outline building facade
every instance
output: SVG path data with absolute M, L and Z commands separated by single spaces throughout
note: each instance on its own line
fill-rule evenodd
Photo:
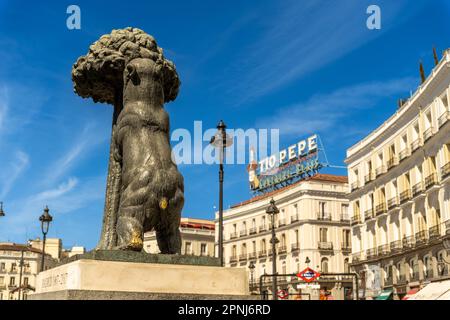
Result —
M 25 300 L 28 293 L 33 292 L 36 286 L 36 275 L 40 272 L 42 255 L 42 251 L 27 245 L 11 243 L 0 243 L 0 300 L 18 300 L 20 295 L 20 300 Z M 53 267 L 56 261 L 51 256 L 46 254 L 45 263 L 45 270 Z M 22 258 L 23 254 L 23 264 L 21 264 Z
M 247 268 L 249 272 L 250 286 L 253 291 L 258 291 L 260 277 L 265 274 L 272 274 L 271 225 L 271 218 L 265 213 L 271 199 L 275 200 L 280 212 L 275 220 L 276 234 L 279 241 L 277 245 L 277 274 L 296 274 L 307 267 L 305 260 L 309 259 L 311 268 L 323 273 L 341 273 L 348 272 L 351 246 L 351 234 L 347 198 L 348 188 L 347 177 L 319 174 L 311 178 L 297 182 L 291 185 L 234 206 L 224 212 L 224 261 L 226 267 L 234 267 Z M 346 294 L 344 289 L 352 289 L 352 281 L 346 284 L 339 284 L 331 282 L 327 284 L 322 284 L 322 288 L 331 292 L 334 298 L 343 299 Z M 293 296 L 303 293 L 286 277 L 278 281 L 280 290 L 288 290 Z M 271 292 L 271 278 L 264 278 L 264 290 Z M 251 261 L 256 266 L 251 272 L 248 268 Z M 216 230 L 218 230 L 218 214 L 216 214 Z
M 406 101 L 400 102 L 398 111 L 382 125 L 347 151 L 348 174 L 351 191 L 349 196 L 352 231 L 352 266 L 362 279 L 362 292 L 368 299 L 376 297 L 383 291 L 391 291 L 394 298 L 401 298 L 409 292 L 419 290 L 424 284 L 434 281 L 439 281 L 449 277 L 449 267 L 444 261 L 446 254 L 442 244 L 445 237 L 449 237 L 450 225 L 450 113 L 449 105 L 450 95 L 450 51 L 446 51 L 443 58 L 415 93 Z
M 182 218 L 180 227 L 182 244 L 182 255 L 207 256 L 214 257 L 214 237 L 215 235 L 214 230 L 215 226 L 213 221 L 200 219 Z M 144 238 L 144 250 L 149 253 L 158 254 L 160 253 L 157 243 L 155 231 L 145 233 Z

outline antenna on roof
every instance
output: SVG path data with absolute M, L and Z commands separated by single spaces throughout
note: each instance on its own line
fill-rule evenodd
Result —
M 437 53 L 435 45 L 433 48 L 433 53 L 435 64 L 436 67 L 439 63 L 439 59 Z

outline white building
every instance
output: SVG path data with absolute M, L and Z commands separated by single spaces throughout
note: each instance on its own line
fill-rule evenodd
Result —
M 279 242 L 277 246 L 277 273 L 282 274 L 296 274 L 307 267 L 305 263 L 307 256 L 310 260 L 310 267 L 324 273 L 343 273 L 349 271 L 349 259 L 351 244 L 350 226 L 348 212 L 348 202 L 346 198 L 348 191 L 347 177 L 319 174 L 309 179 L 297 182 L 289 186 L 267 194 L 253 198 L 224 211 L 224 258 L 226 267 L 233 267 L 248 268 L 250 261 L 255 264 L 254 274 L 249 274 L 249 280 L 253 278 L 254 282 L 251 286 L 257 289 L 261 274 L 272 274 L 270 217 L 265 213 L 271 199 L 275 200 L 280 212 L 276 218 L 276 232 Z M 352 281 L 343 285 L 334 283 L 322 284 L 322 288 L 331 291 L 335 299 L 343 299 L 346 294 L 344 288 L 352 289 Z M 279 282 L 279 288 L 288 290 L 294 294 L 300 293 L 294 285 L 286 279 Z M 265 283 L 265 289 L 271 290 L 269 277 Z M 218 216 L 216 212 L 216 230 L 218 230 Z
M 424 284 L 449 277 L 448 265 L 443 262 L 446 254 L 442 244 L 443 239 L 450 236 L 450 111 L 449 107 L 450 95 L 450 51 L 446 51 L 444 57 L 434 69 L 431 74 L 408 101 L 402 103 L 398 110 L 387 121 L 357 144 L 348 149 L 346 162 L 348 166 L 349 181 L 352 190 L 350 196 L 350 209 L 352 217 L 352 247 L 353 255 L 352 264 L 355 270 L 364 278 L 363 290 L 367 298 L 372 298 L 380 294 L 381 290 L 390 290 L 395 298 L 402 298 L 406 293 L 420 289 Z

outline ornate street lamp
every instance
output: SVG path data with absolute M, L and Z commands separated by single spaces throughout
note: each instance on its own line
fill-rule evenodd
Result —
M 271 216 L 271 225 L 272 237 L 271 241 L 272 245 L 272 259 L 273 257 L 272 264 L 273 275 L 272 288 L 272 294 L 273 300 L 277 300 L 277 280 L 276 259 L 276 244 L 280 241 L 276 238 L 275 227 L 275 215 L 279 214 L 279 210 L 276 206 L 274 199 L 272 199 L 269 206 L 265 212 Z
M 5 213 L 3 209 L 3 202 L 0 202 L 0 217 L 4 217 L 5 215 Z
M 223 252 L 223 192 L 224 170 L 224 159 L 225 149 L 233 144 L 232 139 L 226 133 L 226 127 L 225 123 L 221 120 L 217 127 L 218 131 L 212 138 L 210 144 L 219 149 L 219 158 L 220 162 L 219 173 L 219 231 L 219 242 L 218 247 L 220 264 L 223 268 L 224 265 Z
M 39 220 L 41 221 L 41 228 L 43 236 L 42 256 L 41 267 L 41 272 L 44 271 L 45 255 L 45 250 L 46 238 L 49 228 L 49 226 L 53 219 L 51 215 L 49 213 L 49 209 L 47 205 L 45 209 L 44 208 L 44 213 L 40 216 Z
M 308 268 L 310 263 L 311 262 L 309 258 L 310 257 L 306 257 L 305 263 L 307 266 Z
M 251 277 L 250 280 L 250 291 L 253 292 L 254 282 L 254 275 L 255 265 L 253 261 L 251 261 L 249 267 Z

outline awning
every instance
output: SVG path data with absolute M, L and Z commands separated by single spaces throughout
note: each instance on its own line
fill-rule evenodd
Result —
M 446 280 L 448 281 L 444 281 L 431 283 L 426 286 L 412 297 L 411 296 L 410 300 L 437 300 L 441 298 L 442 296 L 446 296 L 450 291 L 450 280 Z
M 407 294 L 401 299 L 403 300 L 408 300 L 413 296 L 419 291 L 419 288 L 415 288 L 410 290 L 409 290 Z
M 379 296 L 374 299 L 377 300 L 390 300 L 390 298 L 391 298 L 393 294 L 393 290 L 384 290 Z

